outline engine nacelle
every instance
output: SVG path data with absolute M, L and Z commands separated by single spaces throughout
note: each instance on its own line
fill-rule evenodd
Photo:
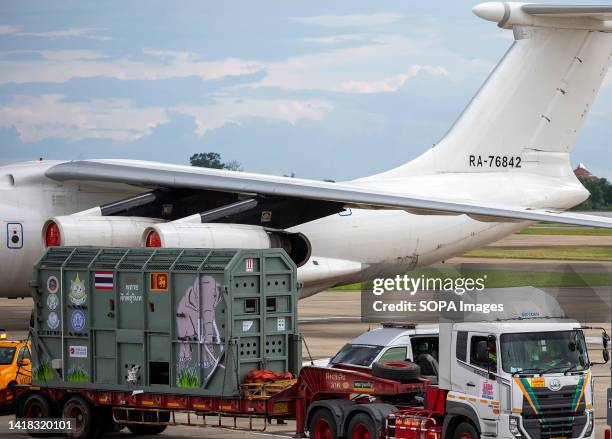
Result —
M 91 216 L 71 215 L 69 216 L 60 216 L 49 219 L 43 226 L 42 235 L 43 247 L 60 246 L 103 246 L 140 247 L 142 234 L 148 228 L 162 221 L 156 219 L 136 217 L 106 216 L 93 215 Z
M 307 238 L 301 233 L 292 233 L 276 230 L 271 230 L 258 226 L 238 224 L 171 222 L 162 224 L 157 224 L 146 229 L 142 235 L 142 244 L 147 247 L 188 248 L 251 248 L 255 249 L 276 248 L 281 248 L 285 250 L 295 263 L 299 266 L 303 265 L 309 258 L 311 253 L 311 245 Z

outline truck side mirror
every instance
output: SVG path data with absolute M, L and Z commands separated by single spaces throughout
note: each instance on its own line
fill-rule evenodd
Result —
M 608 362 L 610 359 L 610 355 L 608 350 L 606 349 L 608 348 L 604 348 L 602 351 L 603 359 L 604 359 L 604 363 L 608 363 Z

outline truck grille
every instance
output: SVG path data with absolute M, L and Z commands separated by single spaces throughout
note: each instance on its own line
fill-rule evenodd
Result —
M 533 439 L 572 438 L 578 438 L 586 425 L 587 419 L 585 408 L 584 396 L 578 399 L 576 393 L 582 390 L 576 386 L 566 386 L 558 391 L 552 391 L 545 387 L 539 388 L 529 387 L 528 392 L 531 398 L 523 397 L 523 425 L 528 435 Z

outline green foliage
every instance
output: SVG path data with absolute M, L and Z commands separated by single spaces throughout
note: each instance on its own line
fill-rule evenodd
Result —
M 472 257 L 524 259 L 540 259 L 563 260 L 578 260 L 601 261 L 612 261 L 612 248 L 602 247 L 531 247 L 527 248 L 515 247 L 485 247 L 465 253 L 464 256 Z
M 67 381 L 72 382 L 88 382 L 89 380 L 89 376 L 87 372 L 83 369 L 80 367 L 76 366 L 69 370 L 69 371 L 67 375 Z
M 579 179 L 585 188 L 589 191 L 590 195 L 587 200 L 570 210 L 585 211 L 599 211 L 612 210 L 612 185 L 604 177 L 597 180 Z
M 193 166 L 217 169 L 225 169 L 235 171 L 242 171 L 241 164 L 237 161 L 233 160 L 226 163 L 221 161 L 221 154 L 214 152 L 207 152 L 205 153 L 197 153 L 192 155 L 189 160 L 191 165 Z
M 178 387 L 185 388 L 199 388 L 199 381 L 198 372 L 196 367 L 190 366 L 184 366 L 178 370 L 178 375 L 177 379 L 178 383 Z
M 554 235 L 577 236 L 612 236 L 612 229 L 608 229 L 584 227 L 556 226 L 549 228 L 540 226 L 538 227 L 529 227 L 522 230 L 517 234 L 524 235 Z
M 49 362 L 45 361 L 38 366 L 34 368 L 33 372 L 33 376 L 34 380 L 41 381 L 47 381 L 53 379 L 53 371 L 50 366 Z

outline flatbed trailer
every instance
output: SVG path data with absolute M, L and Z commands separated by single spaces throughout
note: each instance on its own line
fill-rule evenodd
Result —
M 406 383 L 374 376 L 369 368 L 345 365 L 337 365 L 331 368 L 308 366 L 302 368 L 295 384 L 270 397 L 209 397 L 171 393 L 153 393 L 100 390 L 85 388 L 63 388 L 20 385 L 0 390 L 0 411 L 5 414 L 13 414 L 19 419 L 46 418 L 75 418 L 75 424 L 67 436 L 78 438 L 97 438 L 115 426 L 128 426 L 132 432 L 143 434 L 157 434 L 170 425 L 183 425 L 219 427 L 238 429 L 237 418 L 249 418 L 247 430 L 254 430 L 253 421 L 263 420 L 263 431 L 267 422 L 275 419 L 296 420 L 295 438 L 306 437 L 307 431 L 313 439 L 334 439 L 340 437 L 351 437 L 355 439 L 369 439 L 375 437 L 406 439 L 420 438 L 441 439 L 446 392 L 421 377 Z M 217 416 L 217 422 L 206 424 L 206 416 Z M 228 419 L 233 419 L 233 423 L 224 423 Z M 178 419 L 177 414 L 187 414 Z

